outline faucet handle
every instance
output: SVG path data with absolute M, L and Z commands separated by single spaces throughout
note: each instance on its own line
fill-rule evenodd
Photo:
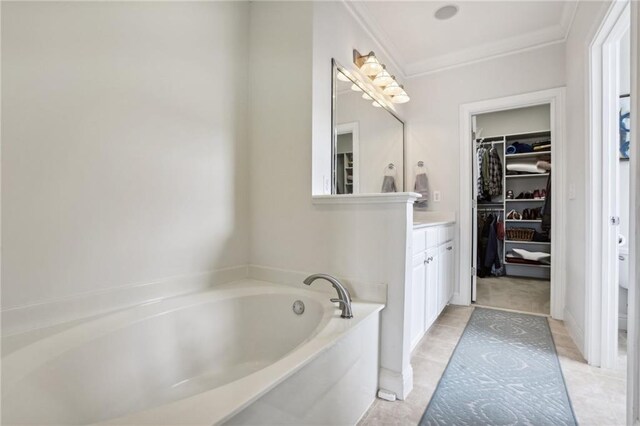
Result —
M 345 306 L 348 302 L 349 301 L 345 301 L 341 299 L 335 298 L 331 298 L 330 301 L 336 303 L 345 304 Z

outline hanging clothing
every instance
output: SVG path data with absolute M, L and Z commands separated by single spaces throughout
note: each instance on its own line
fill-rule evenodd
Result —
M 482 172 L 481 174 L 483 182 L 483 192 L 490 195 L 490 190 L 489 186 L 490 178 L 490 157 L 488 149 L 484 149 L 482 155 Z
M 476 152 L 477 182 L 477 201 L 491 201 L 492 196 L 493 197 L 502 195 L 503 189 L 503 172 L 502 161 L 495 147 L 487 148 L 480 146 Z
M 488 191 L 491 196 L 498 196 L 502 194 L 503 186 L 503 169 L 501 160 L 496 148 L 492 146 L 488 154 Z
M 489 271 L 491 271 L 493 267 L 499 268 L 501 264 L 498 254 L 498 242 L 496 228 L 496 219 L 497 218 L 493 217 L 490 224 L 486 250 L 484 262 L 484 267 Z
M 542 209 L 542 220 L 541 227 L 543 232 L 547 234 L 550 239 L 551 233 L 551 175 L 551 171 L 549 171 L 549 175 L 547 181 L 546 190 L 545 201 L 544 205 Z
M 478 201 L 484 200 L 484 183 L 482 171 L 483 167 L 483 162 L 484 154 L 486 150 L 484 147 L 481 146 L 477 148 L 476 155 L 476 162 L 475 167 L 476 165 L 477 179 L 477 197 Z

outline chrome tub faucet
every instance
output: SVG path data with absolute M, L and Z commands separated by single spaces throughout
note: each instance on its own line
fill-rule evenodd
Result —
M 329 281 L 338 293 L 338 298 L 329 299 L 333 302 L 336 302 L 340 304 L 342 311 L 341 318 L 353 318 L 351 303 L 351 297 L 349 291 L 340 282 L 340 281 L 331 275 L 319 273 L 320 274 L 313 274 L 307 277 L 303 282 L 307 285 L 311 285 L 316 279 L 323 279 Z

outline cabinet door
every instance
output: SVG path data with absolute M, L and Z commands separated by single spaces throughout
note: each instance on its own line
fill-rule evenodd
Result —
M 413 257 L 412 270 L 411 306 L 411 345 L 412 349 L 421 339 L 425 329 L 425 261 L 425 256 L 424 252 Z
M 437 315 L 439 315 L 446 305 L 448 300 L 448 280 L 449 271 L 447 265 L 447 254 L 446 245 L 442 245 L 438 247 L 438 298 Z
M 438 316 L 438 262 L 438 249 L 434 248 L 426 252 L 425 264 L 426 268 L 425 272 L 426 276 L 425 285 L 426 285 L 425 304 L 425 330 L 430 327 Z
M 446 258 L 447 272 L 448 270 L 447 279 L 448 290 L 447 293 L 447 302 L 448 304 L 453 296 L 456 282 L 455 279 L 455 246 L 452 240 L 446 244 L 446 250 L 445 254 Z

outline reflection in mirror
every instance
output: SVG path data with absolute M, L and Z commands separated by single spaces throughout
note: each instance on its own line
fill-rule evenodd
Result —
M 334 63 L 334 92 L 332 165 L 333 169 L 333 194 L 374 193 L 404 191 L 404 123 L 395 116 L 392 112 L 381 106 L 362 90 L 363 83 L 352 80 L 343 69 Z

